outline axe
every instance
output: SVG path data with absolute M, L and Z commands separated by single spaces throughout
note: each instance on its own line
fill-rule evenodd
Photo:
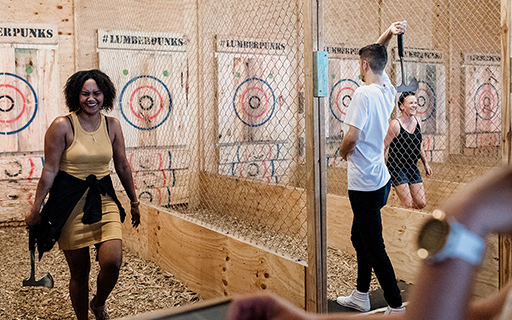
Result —
M 36 241 L 34 233 L 30 228 L 29 233 L 29 243 L 30 259 L 31 267 L 30 278 L 23 280 L 23 287 L 30 286 L 40 286 L 50 288 L 54 288 L 54 281 L 49 272 L 39 280 L 35 280 L 35 253 Z
M 410 85 L 405 85 L 405 75 L 403 63 L 404 51 L 403 38 L 403 34 L 399 34 L 398 36 L 397 34 L 398 46 L 398 53 L 399 55 L 401 68 L 402 84 L 396 88 L 397 92 L 406 92 L 410 91 L 413 92 L 417 91 L 418 87 L 418 82 L 416 78 L 413 78 L 409 84 Z

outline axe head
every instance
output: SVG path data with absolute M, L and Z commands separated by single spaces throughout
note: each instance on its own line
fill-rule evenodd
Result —
M 410 85 L 404 85 L 406 84 L 402 82 L 402 84 L 396 88 L 397 92 L 416 92 L 418 89 L 418 82 L 416 78 L 413 78 L 409 84 Z
M 54 287 L 54 282 L 53 277 L 49 274 L 51 273 L 48 273 L 39 280 L 35 280 L 35 277 L 32 276 L 27 279 L 23 280 L 23 285 L 24 287 L 29 286 L 40 286 L 50 288 L 50 289 Z

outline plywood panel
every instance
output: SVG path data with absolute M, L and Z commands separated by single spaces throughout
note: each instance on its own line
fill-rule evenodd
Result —
M 186 61 L 183 53 L 154 52 L 125 50 L 117 50 L 101 49 L 100 54 L 100 68 L 109 74 L 119 91 L 119 95 L 113 115 L 120 120 L 128 147 L 136 147 L 182 145 L 187 145 L 190 134 L 186 135 L 186 129 L 191 118 L 186 103 Z
M 9 222 L 20 222 L 24 220 L 26 214 L 28 214 L 33 202 L 35 191 L 37 184 L 37 180 L 5 180 L 0 182 L 0 190 L 2 190 L 0 197 L 0 223 Z
M 219 143 L 234 143 L 244 141 L 280 141 L 290 138 L 292 127 L 288 124 L 295 119 L 293 111 L 297 110 L 293 100 L 297 95 L 290 80 L 290 60 L 285 56 L 271 55 L 245 55 L 225 53 L 217 53 L 219 105 L 218 109 L 219 129 Z
M 387 206 L 382 209 L 383 233 L 387 251 L 393 264 L 397 277 L 402 280 L 414 283 L 421 261 L 416 254 L 416 237 L 422 224 L 430 215 L 409 209 L 393 208 Z M 350 239 L 350 232 L 353 215 L 348 198 L 332 195 L 327 195 L 327 211 L 328 245 L 355 255 Z M 475 291 L 475 296 L 484 297 L 496 291 L 498 287 L 497 237 L 492 236 L 487 239 L 488 248 L 484 263 L 477 277 Z
M 464 66 L 465 76 L 465 82 L 464 84 L 466 100 L 465 113 L 465 123 L 466 147 L 471 148 L 475 148 L 493 146 L 499 146 L 501 142 L 501 104 L 502 96 L 500 79 L 501 69 L 499 65 L 493 64 L 486 65 L 481 63 L 477 64 L 469 62 Z M 470 55 L 479 57 L 483 59 L 494 58 L 499 59 L 499 57 L 484 55 Z
M 360 86 L 364 84 L 359 78 L 359 59 L 339 59 L 329 58 L 329 100 L 325 105 L 326 137 L 333 139 L 341 139 L 348 130 L 348 126 L 344 122 L 347 109 L 352 99 L 354 91 Z
M 287 299 L 299 307 L 304 307 L 304 286 L 305 266 L 270 253 L 222 234 L 200 226 L 167 212 L 161 211 L 154 208 L 142 205 L 141 214 L 144 218 L 140 230 L 134 230 L 125 222 L 123 231 L 125 235 L 124 244 L 131 249 L 135 250 L 145 258 L 150 259 L 174 274 L 192 290 L 200 294 L 207 299 L 223 296 L 230 296 L 235 294 L 262 290 L 274 292 Z
M 220 174 L 246 178 L 261 179 L 278 183 L 288 183 L 289 179 L 289 170 L 293 162 L 292 157 L 294 152 L 291 148 L 291 144 L 275 142 L 273 143 L 251 143 L 249 142 L 232 145 L 228 145 L 220 146 L 219 151 L 220 164 L 219 169 Z
M 244 179 L 212 174 L 202 173 L 200 179 L 202 183 L 201 188 L 201 200 L 207 207 L 211 207 L 221 212 L 244 219 L 249 219 L 265 224 L 270 228 L 276 231 L 283 230 L 292 234 L 297 234 L 300 236 L 305 236 L 305 232 L 304 227 L 306 219 L 306 195 L 304 189 L 295 188 Z M 219 187 L 223 189 L 219 193 Z

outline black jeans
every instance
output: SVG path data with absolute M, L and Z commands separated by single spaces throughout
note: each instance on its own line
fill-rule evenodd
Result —
M 396 308 L 402 305 L 402 298 L 397 283 L 393 267 L 385 249 L 382 231 L 381 209 L 387 202 L 388 197 L 390 190 L 391 184 L 389 181 L 385 186 L 375 191 L 366 192 L 349 190 L 349 197 L 354 216 L 351 233 L 351 240 L 357 254 L 358 269 L 357 286 L 357 290 L 368 293 L 370 285 L 372 267 L 384 292 L 384 297 L 390 307 Z

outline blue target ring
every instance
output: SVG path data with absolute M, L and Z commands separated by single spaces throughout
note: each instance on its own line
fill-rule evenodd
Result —
M 124 119 L 131 125 L 137 129 L 142 130 L 152 130 L 157 128 L 163 124 L 168 118 L 170 114 L 172 106 L 172 100 L 170 92 L 168 88 L 162 81 L 157 78 L 153 76 L 147 75 L 141 75 L 130 80 L 123 88 L 119 98 L 119 102 L 121 113 Z M 138 80 L 144 78 L 148 78 L 156 81 L 164 88 L 166 93 L 169 100 L 169 104 L 167 109 L 167 113 L 165 114 L 163 119 L 158 123 L 153 126 L 149 127 L 142 127 L 137 125 L 130 120 L 127 115 L 124 111 L 123 104 L 123 98 L 129 85 Z M 151 100 L 152 104 L 153 102 L 152 98 Z
M 356 90 L 352 87 L 354 84 L 356 89 L 360 86 L 356 81 L 346 78 L 348 79 L 342 79 L 337 82 L 331 89 L 329 97 L 329 104 L 330 110 L 334 117 L 340 122 L 344 123 L 344 119 L 343 121 L 340 117 L 346 113 L 342 109 L 346 110 L 352 98 L 352 94 Z M 349 85 L 352 85 L 349 87 L 342 87 L 335 97 L 333 94 L 336 88 L 344 83 L 344 82 L 348 82 Z M 339 97 L 342 92 L 346 92 L 341 98 L 342 108 L 339 103 Z M 340 115 L 336 114 L 336 110 L 339 111 Z
M 27 123 L 20 128 L 16 130 L 8 131 L 0 131 L 0 134 L 7 135 L 15 134 L 27 128 L 31 123 L 34 119 L 37 113 L 38 105 L 38 99 L 35 91 L 31 85 L 26 80 L 19 76 L 15 74 L 4 72 L 0 72 L 0 76 L 3 76 L 2 75 L 15 77 L 23 82 L 28 86 L 32 93 L 34 97 L 34 108 L 33 113 Z M 8 100 L 12 100 L 12 97 L 11 99 Z
M 485 83 L 480 85 L 475 94 L 474 99 L 474 105 L 477 116 L 483 120 L 489 120 L 493 119 L 496 115 L 498 111 L 499 103 L 499 95 L 498 91 L 491 83 Z
M 246 125 L 252 127 L 257 127 L 265 124 L 269 120 L 271 119 L 275 108 L 275 95 L 270 85 L 264 80 L 257 78 L 248 78 L 239 85 L 236 90 L 233 99 L 233 107 L 236 115 L 239 120 Z M 241 106 L 242 110 L 238 111 L 236 100 L 239 93 L 244 85 L 251 81 L 255 81 L 259 84 L 264 86 L 271 94 L 272 101 L 270 102 L 266 94 L 266 90 L 263 89 L 256 85 L 247 89 L 242 93 Z M 262 117 L 263 120 L 258 123 L 250 123 L 244 119 L 242 112 L 253 118 L 258 118 Z M 255 92 L 252 96 L 247 96 L 247 104 L 251 110 L 243 110 L 245 101 L 245 95 L 251 90 Z M 259 112 L 259 107 L 263 104 L 264 108 L 263 112 Z M 252 115 L 253 110 L 261 114 Z M 269 110 L 266 108 L 269 104 L 271 105 Z M 263 95 L 261 98 L 258 94 Z
M 435 92 L 431 86 L 427 82 L 423 81 L 418 81 L 418 89 L 416 93 L 416 96 L 418 104 L 418 109 L 417 114 L 420 115 L 422 122 L 424 122 L 431 118 L 433 113 L 436 109 L 436 97 Z

